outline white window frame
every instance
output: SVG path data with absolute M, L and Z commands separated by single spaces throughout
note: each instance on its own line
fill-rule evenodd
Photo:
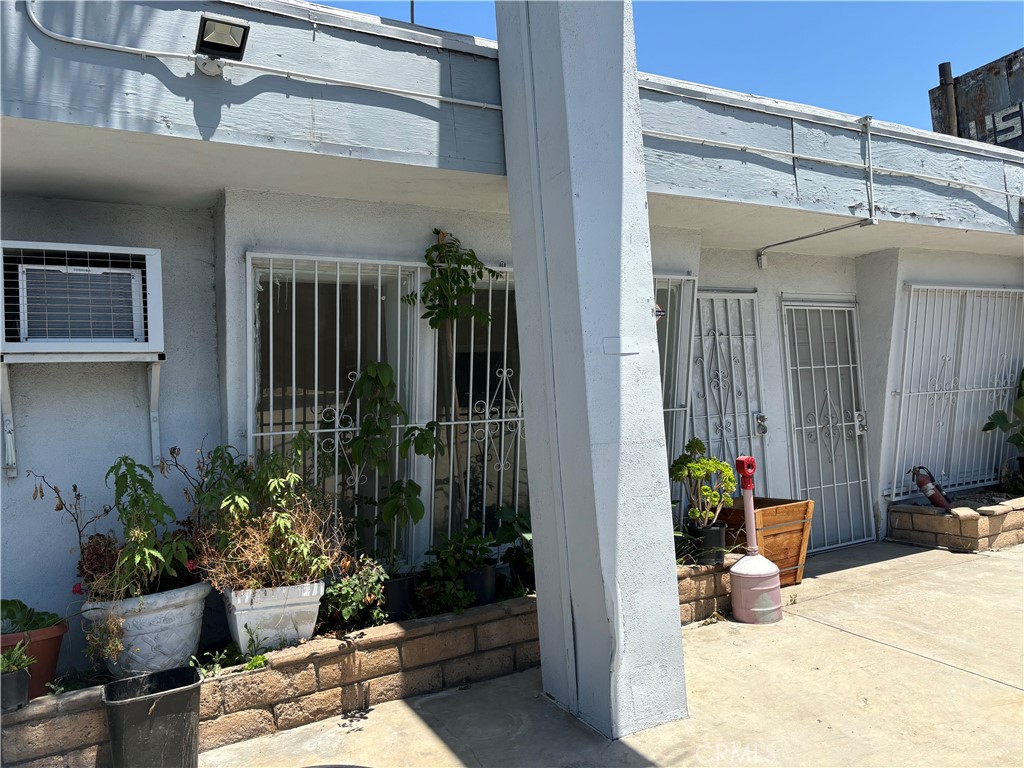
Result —
M 375 267 L 390 268 L 422 272 L 427 269 L 423 261 L 412 261 L 357 254 L 316 254 L 289 252 L 247 251 L 245 255 L 245 307 L 246 317 L 245 356 L 246 390 L 245 400 L 246 448 L 248 455 L 256 456 L 256 435 L 263 434 L 257 430 L 256 417 L 258 366 L 256 336 L 255 272 L 257 268 L 273 267 L 274 262 L 288 263 L 303 262 L 327 264 L 363 265 L 369 277 Z M 432 498 L 434 482 L 434 461 L 414 454 L 407 458 L 410 476 L 424 488 L 423 500 L 428 512 L 419 523 L 410 526 L 404 548 L 410 563 L 421 562 L 432 543 Z M 403 403 L 409 414 L 409 425 L 423 425 L 432 418 L 424 401 L 422 388 L 425 382 L 433 382 L 437 375 L 432 365 L 435 357 L 433 348 L 434 336 L 426 320 L 419 319 L 416 333 L 417 345 L 428 343 L 431 349 L 414 360 L 414 402 Z M 282 427 L 274 431 L 293 432 L 291 428 Z M 420 314 L 418 305 L 414 308 L 417 318 Z
M 85 340 L 50 339 L 43 341 L 7 341 L 6 312 L 0 313 L 0 351 L 5 362 L 72 362 L 76 361 L 95 362 L 125 360 L 157 360 L 164 350 L 161 255 L 160 249 L 121 247 L 86 244 L 0 240 L 1 248 L 48 251 L 64 251 L 137 255 L 145 257 L 146 295 L 143 303 L 140 282 L 137 306 L 138 320 L 148 331 L 148 339 L 134 340 L 91 339 Z M 24 303 L 25 297 L 23 291 L 18 299 L 23 319 L 27 308 Z M 141 317 L 145 305 L 146 318 Z

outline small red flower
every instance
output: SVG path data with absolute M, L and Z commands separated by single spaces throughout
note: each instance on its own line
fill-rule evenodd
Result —
M 196 565 L 194 561 L 194 560 L 189 559 L 186 564 L 186 567 L 189 572 L 194 572 L 196 568 Z
M 72 593 L 76 595 L 84 595 L 85 591 L 81 582 L 76 582 L 72 588 Z

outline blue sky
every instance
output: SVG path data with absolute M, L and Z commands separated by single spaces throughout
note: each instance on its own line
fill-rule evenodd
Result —
M 640 71 L 862 115 L 931 130 L 927 91 L 938 84 L 938 63 L 950 60 L 956 76 L 1024 47 L 1024 1 L 999 2 L 875 2 L 633 2 Z M 435 2 L 416 0 L 417 24 L 495 39 L 494 2 Z M 355 2 L 340 0 L 326 4 L 408 22 L 409 1 Z

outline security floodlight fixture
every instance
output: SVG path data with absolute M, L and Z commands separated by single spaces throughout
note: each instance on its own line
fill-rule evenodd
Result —
M 243 20 L 205 13 L 201 17 L 195 51 L 197 55 L 197 67 L 207 75 L 221 75 L 224 66 L 217 60 L 223 59 L 239 61 L 243 58 L 249 32 L 249 24 Z

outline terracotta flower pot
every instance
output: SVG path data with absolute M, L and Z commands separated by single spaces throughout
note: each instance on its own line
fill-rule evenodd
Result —
M 63 621 L 56 625 L 24 633 L 13 633 L 0 635 L 0 650 L 6 651 L 22 640 L 27 640 L 27 653 L 38 661 L 30 669 L 31 676 L 28 691 L 30 699 L 51 693 L 45 686 L 55 680 L 56 668 L 64 634 L 68 631 L 68 624 Z

